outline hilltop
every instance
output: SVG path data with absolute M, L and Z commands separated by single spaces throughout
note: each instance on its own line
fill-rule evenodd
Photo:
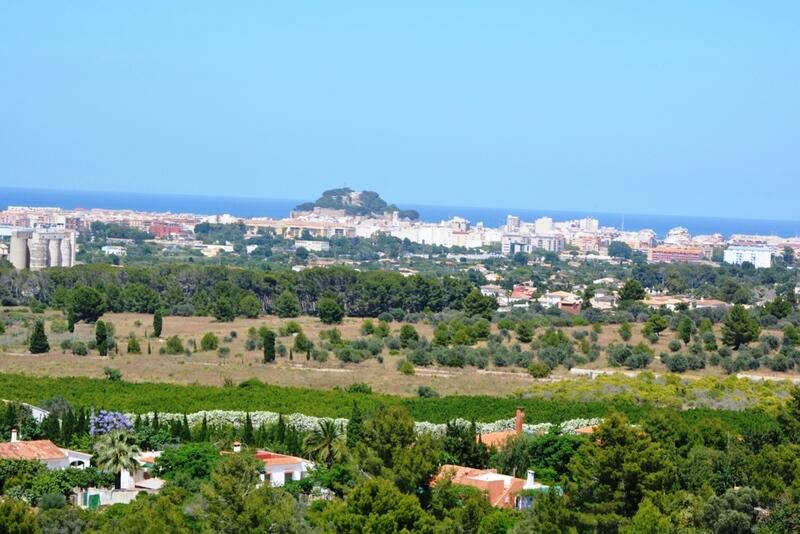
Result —
M 386 213 L 397 212 L 400 218 L 415 220 L 419 218 L 417 210 L 402 210 L 393 204 L 389 204 L 375 191 L 355 191 L 346 187 L 324 191 L 320 197 L 314 202 L 307 202 L 296 206 L 296 211 L 311 211 L 315 208 L 319 208 L 343 210 L 349 215 L 362 216 L 381 216 Z

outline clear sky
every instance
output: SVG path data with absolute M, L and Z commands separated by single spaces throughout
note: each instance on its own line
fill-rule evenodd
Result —
M 721 1 L 499 2 L 440 1 L 368 2 L 216 2 L 186 1 L 70 2 L 0 1 L 0 185 L 11 186 L 312 199 L 323 189 L 342 185 L 377 190 L 390 202 L 406 203 L 796 219 L 800 188 L 800 1 L 757 2 Z

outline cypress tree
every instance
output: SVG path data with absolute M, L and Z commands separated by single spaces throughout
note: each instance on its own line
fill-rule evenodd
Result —
M 160 425 L 158 417 L 158 411 L 154 412 L 154 413 L 151 425 L 153 429 L 158 430 L 160 427 Z
M 298 455 L 302 454 L 302 440 L 299 432 L 292 426 L 287 426 L 286 443 L 286 453 L 293 455 Z
M 58 417 L 54 413 L 50 413 L 42 420 L 41 427 L 46 439 L 53 441 L 59 442 L 61 437 L 61 426 Z
M 252 422 L 251 417 L 249 412 L 247 412 L 242 436 L 242 441 L 249 445 L 254 443 L 254 431 Z
M 289 359 L 290 361 L 293 360 L 293 349 L 290 348 L 289 351 Z
M 89 431 L 89 422 L 87 417 L 85 408 L 81 407 L 79 411 L 75 428 L 75 433 L 79 435 L 88 435 Z
M 306 355 L 307 361 L 310 361 L 311 359 L 311 348 L 307 349 Z
M 182 426 L 182 431 L 180 437 L 182 443 L 187 443 L 192 441 L 191 429 L 189 424 L 187 415 L 184 413 L 183 417 Z
M 70 307 L 67 314 L 68 330 L 70 333 L 74 333 L 74 328 L 76 320 L 76 316 L 74 311 Z
M 163 325 L 163 317 L 160 309 L 155 312 L 153 319 L 153 332 L 155 337 L 160 338 L 161 336 Z
M 353 449 L 362 438 L 363 434 L 364 417 L 362 412 L 358 403 L 354 402 L 352 412 L 346 428 L 346 444 L 349 449 Z
M 275 333 L 271 330 L 266 330 L 263 335 L 262 342 L 263 340 L 264 363 L 267 363 L 275 361 L 275 356 L 276 352 L 275 347 Z
M 280 445 L 285 446 L 286 434 L 286 426 L 285 421 L 282 415 L 283 414 L 279 414 L 279 418 L 276 427 L 276 440 Z
M 103 321 L 98 320 L 96 323 L 96 328 L 95 332 L 97 348 L 99 352 L 100 356 L 107 356 L 108 352 L 108 339 L 106 326 Z
M 37 320 L 34 325 L 30 338 L 29 349 L 32 354 L 39 354 L 48 352 L 50 349 L 49 343 L 45 333 L 43 321 Z
M 73 410 L 68 410 L 64 415 L 61 426 L 61 444 L 65 446 L 69 446 L 76 429 L 77 422 Z
M 151 354 L 151 346 L 149 341 L 148 344 L 148 349 L 147 353 L 148 355 Z
M 204 414 L 201 426 L 200 435 L 196 437 L 198 441 L 207 441 L 209 438 L 209 434 L 207 416 L 208 415 Z

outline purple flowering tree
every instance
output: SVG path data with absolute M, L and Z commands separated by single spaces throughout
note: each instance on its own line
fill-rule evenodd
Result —
M 105 434 L 115 430 L 133 430 L 133 424 L 123 413 L 110 411 L 100 410 L 97 415 L 93 415 L 90 419 L 90 435 L 94 437 Z

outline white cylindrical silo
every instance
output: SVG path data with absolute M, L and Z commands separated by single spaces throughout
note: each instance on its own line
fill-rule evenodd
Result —
M 72 239 L 71 239 L 74 234 L 68 234 L 61 242 L 61 265 L 65 267 L 70 267 L 74 265 L 74 259 L 73 252 Z
M 29 267 L 28 234 L 21 232 L 17 232 L 11 235 L 9 256 L 9 260 L 16 269 L 26 269 Z
M 49 267 L 61 266 L 62 262 L 61 255 L 61 239 L 54 238 L 47 241 L 48 245 L 48 259 L 47 263 Z

